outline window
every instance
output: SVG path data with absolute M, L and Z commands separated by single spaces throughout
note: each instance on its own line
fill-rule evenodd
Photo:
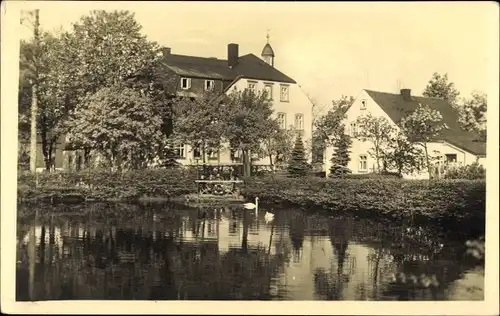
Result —
M 248 84 L 248 89 L 253 92 L 256 93 L 256 82 L 252 81 L 249 81 Z
M 281 89 L 280 92 L 281 92 L 280 97 L 280 101 L 283 102 L 289 102 L 289 86 L 287 85 L 281 85 L 280 88 Z
M 352 137 L 356 137 L 358 132 L 357 127 L 357 126 L 356 122 L 351 122 L 350 125 L 350 136 Z
M 365 155 L 360 155 L 359 158 L 359 171 L 367 171 L 367 156 Z
M 361 110 L 366 110 L 366 100 L 362 100 L 361 103 L 361 107 L 360 105 Z
M 195 159 L 199 159 L 203 158 L 201 156 L 201 146 L 196 146 L 193 150 L 193 158 Z
M 303 114 L 296 114 L 295 117 L 295 129 L 298 130 L 303 130 L 304 128 L 304 123 Z
M 272 84 L 265 84 L 265 91 L 267 94 L 267 98 L 268 100 L 272 100 L 273 96 L 273 88 Z
M 191 79 L 189 78 L 181 78 L 181 88 L 184 89 L 190 89 L 191 87 Z
M 445 155 L 446 157 L 446 162 L 449 163 L 453 163 L 457 162 L 457 154 L 447 154 Z
M 178 157 L 180 159 L 185 159 L 186 157 L 185 149 L 185 145 L 181 145 L 177 146 L 174 146 L 173 151 L 176 157 Z
M 286 129 L 286 113 L 278 113 L 277 115 L 277 119 L 280 129 Z
M 205 80 L 205 91 L 213 91 L 214 87 L 214 80 Z
M 207 152 L 208 160 L 217 160 L 218 158 L 218 152 L 215 150 L 208 150 Z

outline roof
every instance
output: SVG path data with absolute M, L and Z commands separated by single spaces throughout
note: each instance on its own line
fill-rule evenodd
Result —
M 275 57 L 274 52 L 270 44 L 268 42 L 264 47 L 262 51 L 261 56 L 270 56 Z
M 251 79 L 272 81 L 288 83 L 296 83 L 293 79 L 287 76 L 275 68 L 269 65 L 253 54 L 249 54 L 239 57 L 237 66 L 231 69 L 228 65 L 228 61 L 223 59 L 199 57 L 172 54 L 165 57 L 163 63 L 178 75 L 182 76 L 232 81 L 239 77 Z
M 466 131 L 460 126 L 458 114 L 451 104 L 444 100 L 436 98 L 430 98 L 418 96 L 412 96 L 410 101 L 404 100 L 400 94 L 381 92 L 364 89 L 368 94 L 387 114 L 396 124 L 400 123 L 401 119 L 412 113 L 420 104 L 427 105 L 432 109 L 437 110 L 441 113 L 444 122 L 448 128 L 442 130 L 436 138 L 436 141 L 445 141 L 451 144 L 476 155 L 486 155 L 486 142 L 482 141 L 477 133 Z

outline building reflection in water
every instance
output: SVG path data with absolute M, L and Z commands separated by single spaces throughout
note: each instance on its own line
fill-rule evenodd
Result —
M 17 296 L 19 300 L 72 299 L 185 299 L 336 300 L 393 300 L 460 299 L 463 295 L 460 289 L 461 279 L 474 280 L 470 286 L 477 289 L 472 299 L 482 299 L 481 271 L 473 270 L 474 264 L 459 256 L 463 252 L 460 246 L 450 242 L 447 247 L 436 247 L 444 243 L 429 231 L 413 228 L 390 227 L 370 221 L 344 217 L 332 218 L 291 210 L 275 210 L 276 216 L 272 222 L 266 223 L 263 213 L 255 214 L 239 208 L 167 209 L 158 208 L 119 210 L 116 216 L 104 216 L 110 205 L 95 212 L 95 218 L 67 215 L 54 216 L 46 212 L 28 221 L 21 219 L 19 225 L 17 284 Z M 406 280 L 418 279 L 417 283 L 425 284 L 425 280 L 439 280 L 439 285 L 417 286 L 410 281 L 401 282 L 403 274 Z M 399 281 L 393 281 L 396 274 Z

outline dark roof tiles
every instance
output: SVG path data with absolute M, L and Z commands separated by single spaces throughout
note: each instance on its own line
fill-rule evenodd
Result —
M 460 148 L 477 155 L 486 155 L 486 143 L 479 140 L 479 135 L 473 132 L 469 132 L 462 129 L 459 123 L 458 114 L 451 104 L 446 101 L 441 99 L 416 96 L 412 96 L 410 101 L 404 100 L 400 94 L 381 92 L 364 89 L 368 94 L 387 114 L 396 124 L 400 123 L 401 119 L 412 113 L 420 104 L 424 105 L 428 105 L 431 109 L 438 110 L 441 114 L 443 118 L 443 122 L 447 125 L 446 129 L 442 130 L 436 140 L 445 141 Z
M 227 60 L 220 59 L 189 56 L 173 54 L 165 57 L 163 63 L 178 75 L 189 77 L 205 78 L 231 81 L 239 77 L 288 83 L 296 83 L 295 81 L 275 68 L 269 65 L 253 54 L 249 54 L 239 57 L 237 66 L 233 68 L 229 68 Z

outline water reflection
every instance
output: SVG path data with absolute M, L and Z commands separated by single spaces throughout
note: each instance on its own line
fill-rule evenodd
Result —
M 466 256 L 462 240 L 443 239 L 430 230 L 405 224 L 392 225 L 347 217 L 330 217 L 309 214 L 296 210 L 273 210 L 275 217 L 271 222 L 264 220 L 265 206 L 259 214 L 236 207 L 225 207 L 198 209 L 183 207 L 120 205 L 93 205 L 77 210 L 73 207 L 65 209 L 42 209 L 37 216 L 18 218 L 17 300 L 85 299 L 194 300 L 475 300 L 483 300 L 483 277 L 482 264 Z

